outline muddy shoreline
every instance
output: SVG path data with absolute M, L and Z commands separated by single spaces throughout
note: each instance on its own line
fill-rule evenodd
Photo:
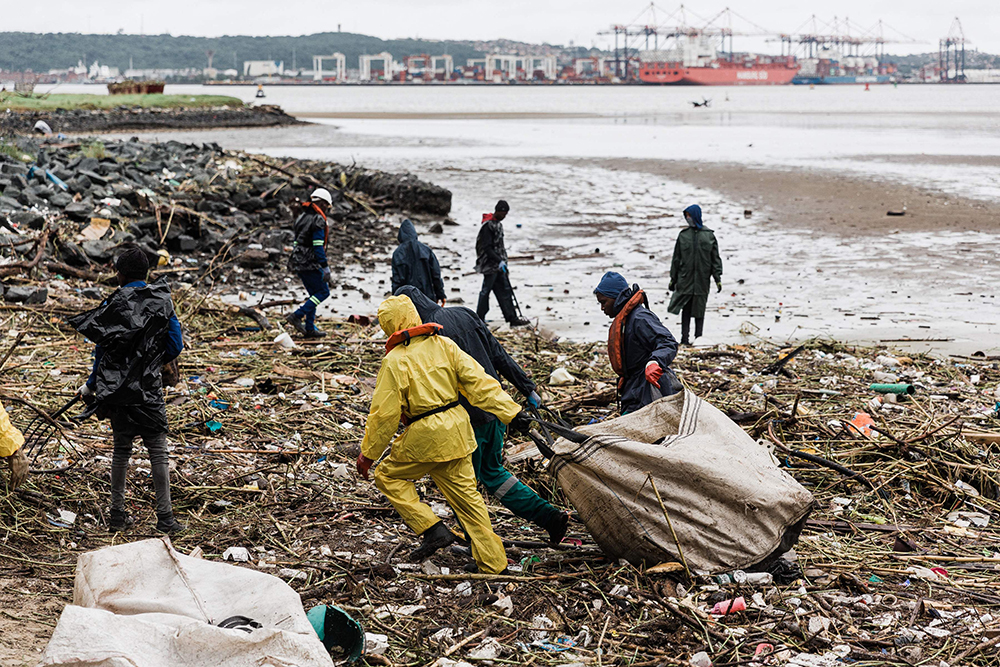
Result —
M 997 229 L 1000 218 L 1000 203 L 957 196 L 936 189 L 920 187 L 895 180 L 857 177 L 825 169 L 797 169 L 761 168 L 732 163 L 685 162 L 666 160 L 614 158 L 610 159 L 583 159 L 574 162 L 620 171 L 633 171 L 656 175 L 713 190 L 755 212 L 770 211 L 783 224 L 831 235 L 858 236 L 882 236 L 893 232 L 978 231 Z M 906 210 L 903 216 L 889 216 L 888 211 L 899 212 Z
M 269 105 L 252 107 L 231 108 L 227 107 L 199 108 L 119 108 L 110 110 L 60 109 L 53 111 L 29 111 L 0 114 L 0 135 L 11 134 L 30 134 L 37 121 L 45 121 L 56 134 L 183 129 L 252 128 L 276 127 L 301 124 L 305 122 L 285 113 L 280 107 Z

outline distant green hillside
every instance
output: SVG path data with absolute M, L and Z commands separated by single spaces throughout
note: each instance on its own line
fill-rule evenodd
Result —
M 348 68 L 358 68 L 358 56 L 388 51 L 398 60 L 407 55 L 425 53 L 436 55 L 447 53 L 454 56 L 456 65 L 464 65 L 467 59 L 483 55 L 466 42 L 446 42 L 410 39 L 388 40 L 352 33 L 323 33 L 296 37 L 284 36 L 270 37 L 228 36 L 213 38 L 161 35 L 88 35 L 73 33 L 44 34 L 15 32 L 0 32 L 0 69 L 6 70 L 43 72 L 75 66 L 80 59 L 89 64 L 95 61 L 125 70 L 129 65 L 130 59 L 134 68 L 203 68 L 207 66 L 206 50 L 215 51 L 213 66 L 219 69 L 235 68 L 242 72 L 242 62 L 246 60 L 267 60 L 284 61 L 286 68 L 292 68 L 293 57 L 298 67 L 311 68 L 313 55 L 329 55 L 338 51 L 346 55 Z

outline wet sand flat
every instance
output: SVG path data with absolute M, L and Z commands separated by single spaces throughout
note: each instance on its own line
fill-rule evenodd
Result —
M 891 232 L 970 231 L 1000 231 L 1000 203 L 967 198 L 895 181 L 850 175 L 822 169 L 795 169 L 752 167 L 729 163 L 709 163 L 638 159 L 607 159 L 580 161 L 614 170 L 640 172 L 680 181 L 719 192 L 733 202 L 758 213 L 768 209 L 784 224 L 832 235 L 862 235 L 881 236 Z M 953 158 L 946 164 L 969 164 L 966 159 L 980 156 L 937 156 Z M 918 156 L 909 156 L 907 164 L 925 164 Z M 886 213 L 905 211 L 905 216 L 891 216 Z

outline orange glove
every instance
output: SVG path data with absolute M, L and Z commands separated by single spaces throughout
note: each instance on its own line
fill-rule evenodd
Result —
M 648 382 L 653 385 L 659 386 L 660 379 L 663 374 L 663 370 L 656 361 L 650 361 L 645 368 L 645 376 Z
M 356 468 L 358 473 L 363 479 L 368 480 L 369 478 L 369 470 L 374 462 L 372 459 L 365 457 L 362 452 L 358 457 L 356 463 Z

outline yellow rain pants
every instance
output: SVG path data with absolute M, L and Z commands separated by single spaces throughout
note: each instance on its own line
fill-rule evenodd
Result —
M 377 467 L 374 474 L 376 485 L 396 509 L 407 525 L 419 535 L 440 521 L 428 505 L 420 501 L 414 482 L 428 474 L 457 516 L 462 526 L 470 538 L 473 556 L 479 567 L 480 572 L 494 574 L 502 572 L 508 565 L 503 543 L 493 530 L 486 505 L 478 490 L 470 454 L 463 458 L 442 462 L 398 462 L 388 458 Z

